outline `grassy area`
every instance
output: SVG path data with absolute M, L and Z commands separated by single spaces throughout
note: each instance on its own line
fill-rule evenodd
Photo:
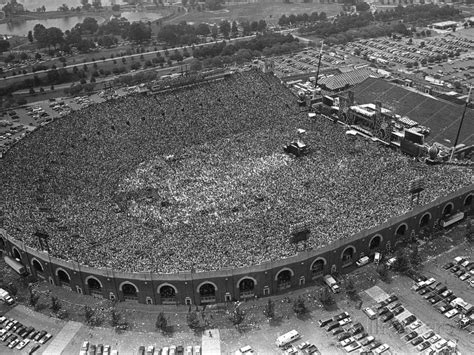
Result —
M 324 12 L 329 16 L 337 14 L 342 10 L 340 4 L 324 4 L 302 3 L 291 3 L 287 4 L 283 3 L 266 2 L 251 4 L 228 6 L 223 10 L 219 11 L 191 12 L 176 17 L 169 22 L 176 23 L 183 21 L 196 23 L 207 22 L 211 23 L 219 22 L 224 19 L 231 20 L 245 20 L 252 21 L 264 19 L 269 23 L 277 24 L 279 18 L 284 14 L 293 14 L 318 12 Z

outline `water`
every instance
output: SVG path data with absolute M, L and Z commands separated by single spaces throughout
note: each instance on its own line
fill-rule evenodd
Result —
M 60 28 L 63 32 L 72 28 L 78 23 L 81 23 L 87 17 L 94 17 L 100 25 L 102 23 L 106 20 L 103 17 L 93 16 L 78 15 L 76 16 L 52 19 L 42 19 L 28 20 L 16 23 L 6 23 L 0 24 L 0 34 L 9 35 L 21 35 L 26 36 L 31 29 L 32 31 L 36 24 L 43 24 L 46 28 L 51 27 L 55 27 Z M 129 11 L 120 13 L 122 17 L 127 18 L 130 22 L 141 21 L 153 21 L 162 17 L 162 15 L 158 13 L 148 12 L 127 12 Z
M 81 0 L 19 0 L 17 2 L 23 4 L 26 9 L 30 11 L 35 11 L 37 7 L 38 9 L 44 5 L 47 11 L 56 11 L 62 4 L 66 4 L 69 7 L 74 7 L 81 6 Z M 121 0 L 101 0 L 102 6 L 110 6 L 112 3 L 117 4 L 124 4 L 125 2 Z M 89 0 L 89 3 L 92 3 L 92 0 Z

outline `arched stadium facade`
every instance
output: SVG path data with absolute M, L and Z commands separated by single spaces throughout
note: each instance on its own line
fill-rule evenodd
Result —
M 142 273 L 128 273 L 115 271 L 111 269 L 98 269 L 51 257 L 46 253 L 35 250 L 8 236 L 5 230 L 0 228 L 0 247 L 10 257 L 19 259 L 32 275 L 51 284 L 96 297 L 151 304 L 206 304 L 274 295 L 290 290 L 312 285 L 326 274 L 337 272 L 342 273 L 350 272 L 355 266 L 355 261 L 364 256 L 371 256 L 378 252 L 384 253 L 395 250 L 400 242 L 407 236 L 418 236 L 423 230 L 430 231 L 443 220 L 447 219 L 463 211 L 464 216 L 474 214 L 474 183 L 423 206 L 416 206 L 406 214 L 389 220 L 383 224 L 337 241 L 326 247 L 301 253 L 293 257 L 249 267 L 208 272 L 193 272 L 170 274 Z

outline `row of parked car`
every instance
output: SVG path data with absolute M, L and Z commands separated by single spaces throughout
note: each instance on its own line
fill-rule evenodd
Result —
M 42 344 L 44 344 L 52 338 L 51 334 L 44 330 L 41 331 L 37 330 L 33 327 L 25 325 L 16 320 L 7 318 L 4 316 L 0 316 L 0 339 L 8 348 L 13 349 L 22 350 L 29 344 L 33 342 L 37 343 L 29 350 L 28 354 L 33 354 L 39 349 Z
M 171 346 L 162 348 L 151 345 L 145 348 L 145 346 L 140 346 L 138 350 L 138 355 L 201 355 L 201 347 L 198 345 L 194 346 L 187 346 L 186 348 L 180 345 L 180 346 L 171 345 Z
M 431 278 L 426 280 L 422 280 L 416 283 L 412 288 L 412 290 L 418 293 L 431 304 L 435 307 L 435 309 L 449 319 L 455 319 L 461 328 L 467 328 L 473 322 L 474 306 L 461 298 L 456 296 L 452 290 L 447 288 L 442 282 L 436 282 L 435 278 Z
M 443 339 L 427 326 L 413 314 L 404 308 L 401 302 L 397 302 L 399 298 L 395 295 L 392 295 L 377 304 L 377 312 L 378 316 L 382 316 L 382 321 L 386 322 L 390 322 L 390 328 L 402 336 L 405 341 L 415 347 L 416 351 L 429 355 L 442 352 L 447 346 L 449 342 Z
M 201 347 L 198 345 L 194 346 L 188 346 L 185 348 L 182 346 L 173 346 L 161 348 L 151 345 L 147 347 L 143 346 L 139 346 L 138 353 L 140 355 L 201 355 Z M 118 350 L 111 349 L 110 345 L 105 345 L 101 344 L 95 345 L 96 344 L 91 344 L 87 341 L 83 341 L 79 355 L 119 355 Z
M 458 256 L 454 258 L 453 262 L 449 262 L 443 265 L 443 269 L 451 272 L 454 276 L 458 277 L 461 281 L 465 281 L 469 283 L 470 287 L 474 287 L 474 262 L 465 257 Z
M 341 314 L 324 320 L 319 320 L 319 327 L 326 327 L 326 331 L 331 333 L 336 339 L 344 350 L 349 353 L 359 350 L 360 354 L 368 355 L 369 354 L 382 354 L 390 348 L 388 344 L 383 344 L 367 333 L 361 323 L 356 323 L 351 325 L 352 321 L 350 315 L 346 312 L 342 312 Z

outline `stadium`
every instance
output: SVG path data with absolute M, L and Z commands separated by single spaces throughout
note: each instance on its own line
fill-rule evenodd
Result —
M 342 126 L 320 116 L 311 116 L 299 106 L 296 97 L 272 75 L 252 70 L 163 91 L 155 95 L 138 95 L 94 105 L 43 126 L 13 146 L 0 161 L 2 227 L 0 231 L 0 248 L 38 278 L 74 291 L 99 297 L 153 304 L 202 304 L 265 296 L 312 284 L 326 274 L 350 271 L 360 257 L 393 250 L 408 236 L 415 236 L 457 216 L 473 213 L 472 167 L 452 165 L 427 165 L 374 142 L 349 137 Z M 424 188 L 418 205 L 412 206 L 409 191 L 413 180 L 423 180 Z M 309 147 L 309 153 L 299 157 L 282 149 L 292 141 Z

